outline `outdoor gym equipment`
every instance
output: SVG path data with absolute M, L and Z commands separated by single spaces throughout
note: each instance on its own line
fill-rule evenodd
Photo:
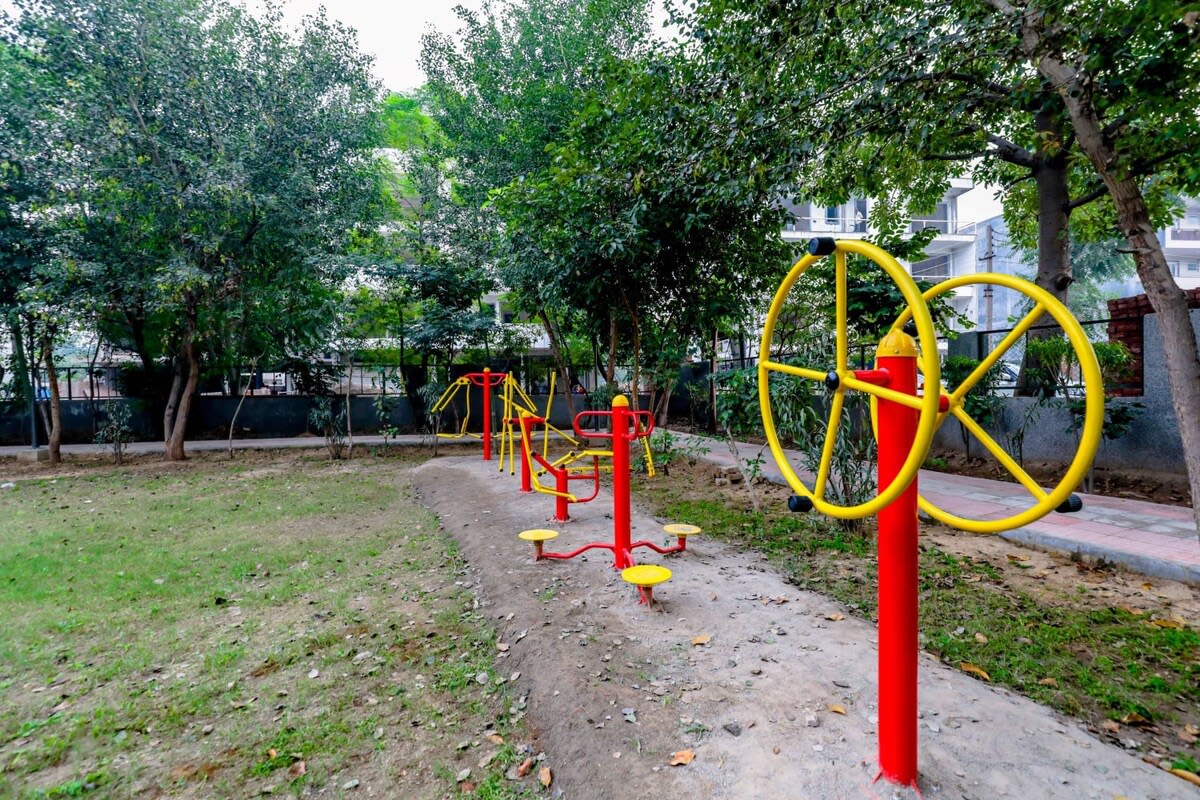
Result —
M 492 425 L 491 396 L 492 390 L 508 380 L 508 374 L 501 372 L 493 373 L 486 366 L 481 373 L 467 373 L 451 383 L 431 409 L 433 414 L 440 414 L 449 404 L 460 390 L 471 385 L 482 387 L 482 435 L 467 432 L 470 416 L 470 391 L 466 395 L 466 410 L 457 433 L 438 433 L 439 438 L 458 439 L 467 436 L 482 438 L 483 444 L 483 460 L 491 461 Z
M 502 409 L 502 425 L 500 440 L 499 470 L 503 471 L 506 454 L 508 458 L 509 475 L 515 474 L 517 457 L 517 440 L 521 437 L 520 428 L 520 420 L 523 415 L 537 416 L 537 405 L 511 376 L 503 383 L 501 391 Z M 547 420 L 551 417 L 555 392 L 556 372 L 550 371 L 548 394 L 544 414 L 541 418 L 544 425 L 541 448 L 543 458 L 548 456 L 549 436 L 552 431 L 575 447 L 578 443 L 577 439 L 571 435 L 550 424 Z M 527 474 L 522 472 L 522 493 L 530 491 Z
M 545 550 L 542 545 L 554 532 L 541 529 L 522 532 L 519 537 L 535 543 L 535 559 L 570 559 L 592 549 L 607 549 L 613 553 L 614 568 L 624 571 L 637 565 L 633 557 L 635 548 L 645 547 L 663 555 L 685 551 L 685 537 L 700 530 L 691 526 L 682 526 L 672 531 L 678 538 L 676 546 L 662 547 L 648 540 L 631 541 L 630 508 L 630 446 L 633 441 L 648 439 L 654 428 L 653 415 L 647 411 L 631 411 L 624 395 L 613 398 L 611 411 L 585 411 L 577 414 L 573 423 L 576 433 L 583 436 L 579 421 L 591 415 L 611 420 L 611 432 L 588 432 L 589 437 L 610 439 L 611 451 L 593 451 L 589 456 L 597 459 L 605 455 L 610 456 L 613 479 L 613 540 L 609 542 L 591 542 L 569 552 L 554 552 Z M 652 586 L 670 577 L 669 570 L 660 567 L 656 570 L 641 570 L 623 575 L 624 579 L 639 587 L 642 602 L 649 603 L 652 598 Z M 529 447 L 528 427 L 538 418 L 522 417 L 523 445 L 527 461 L 536 461 L 549 471 L 553 464 L 546 461 Z M 543 487 L 537 490 L 556 495 L 561 500 L 567 492 Z M 595 479 L 598 486 L 598 471 Z
M 855 519 L 878 513 L 879 744 L 880 776 L 898 784 L 915 786 L 917 777 L 917 504 L 938 520 L 971 532 L 990 533 L 1028 524 L 1052 511 L 1076 511 L 1082 503 L 1071 493 L 1091 463 L 1098 446 L 1104 411 L 1103 388 L 1097 359 L 1081 327 L 1062 304 L 1041 288 L 1015 277 L 995 274 L 954 278 L 922 293 L 902 266 L 882 249 L 862 241 L 819 238 L 809 242 L 808 253 L 793 266 L 775 294 L 764 325 L 758 370 L 760 408 L 768 443 L 778 467 L 795 494 L 788 501 L 793 512 L 813 509 L 836 518 Z M 965 396 L 1021 337 L 1047 313 L 1066 332 L 1081 369 L 1085 390 L 1085 407 L 1078 451 L 1060 483 L 1047 493 L 965 412 Z M 935 431 L 949 414 L 962 423 L 1032 495 L 1031 508 L 1003 519 L 972 519 L 954 515 L 918 498 L 917 473 L 930 448 Z M 943 392 L 936 337 L 927 302 L 942 293 L 976 281 L 1018 290 L 1035 302 L 1032 310 L 952 393 Z M 835 258 L 835 362 L 831 370 L 797 366 L 772 359 L 775 330 L 792 287 L 813 262 L 831 255 Z M 801 480 L 783 452 L 772 414 L 769 377 L 774 372 L 823 383 L 832 396 L 820 461 L 812 489 Z M 907 307 L 879 344 L 875 369 L 850 369 L 847 254 L 861 255 L 883 270 L 898 287 Z M 841 504 L 825 497 L 847 392 L 853 390 L 870 395 L 878 454 L 878 494 L 867 502 Z M 916 340 L 905 331 L 911 324 Z
M 568 521 L 568 504 L 588 502 L 598 496 L 601 472 L 614 471 L 613 463 L 601 464 L 601 459 L 614 459 L 613 450 L 591 449 L 573 450 L 552 461 L 547 457 L 545 435 L 542 454 L 532 448 L 532 425 L 547 424 L 545 418 L 521 411 L 519 418 L 522 445 L 521 484 L 522 493 L 533 491 L 553 495 L 556 499 L 554 520 Z M 640 431 L 639 418 L 643 416 L 650 420 L 649 430 L 634 437 L 641 440 L 648 476 L 654 477 L 653 457 L 649 444 L 649 432 L 653 427 L 653 419 L 649 411 L 631 412 L 635 432 Z M 585 432 L 581 426 L 580 421 L 588 417 L 607 418 L 612 416 L 612 411 L 583 411 L 576 414 L 572 424 L 575 434 L 581 439 L 594 438 L 611 439 L 611 433 Z M 592 481 L 592 493 L 585 498 L 570 491 L 570 481 Z M 543 485 L 539 476 L 548 473 L 555 479 L 554 488 Z M 577 462 L 591 459 L 591 466 L 578 466 Z M 546 434 L 555 429 L 547 425 Z M 577 443 L 575 439 L 569 439 L 573 444 Z

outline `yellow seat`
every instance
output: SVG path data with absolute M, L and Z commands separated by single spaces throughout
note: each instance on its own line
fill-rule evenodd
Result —
M 555 538 L 559 535 L 557 531 L 546 529 L 530 529 L 520 532 L 518 535 L 520 539 L 536 543 L 544 542 Z
M 678 523 L 664 525 L 663 530 L 668 534 L 679 537 L 685 537 L 700 533 L 702 529 L 696 525 Z
M 642 588 L 648 588 L 666 581 L 671 578 L 672 574 L 670 570 L 658 565 L 637 565 L 623 569 L 620 576 L 627 582 Z
M 626 568 L 621 571 L 621 578 L 629 583 L 638 587 L 644 603 L 653 607 L 653 587 L 671 578 L 672 574 L 670 570 L 660 565 L 637 565 Z
M 535 561 L 543 560 L 543 548 L 544 542 L 554 539 L 559 535 L 558 532 L 550 529 L 530 529 L 519 532 L 518 537 L 523 540 L 528 541 L 533 543 L 535 551 Z

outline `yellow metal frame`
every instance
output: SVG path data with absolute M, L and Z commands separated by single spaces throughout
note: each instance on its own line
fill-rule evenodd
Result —
M 836 342 L 835 371 L 838 381 L 831 405 L 826 437 L 813 490 L 809 489 L 800 479 L 783 451 L 773 418 L 769 392 L 769 374 L 774 371 L 805 379 L 824 382 L 829 372 L 785 364 L 771 360 L 772 343 L 777 322 L 792 288 L 806 270 L 822 256 L 806 255 L 796 262 L 780 285 L 770 305 L 764 326 L 758 367 L 759 403 L 768 444 L 780 470 L 793 491 L 810 499 L 819 513 L 843 519 L 861 518 L 875 513 L 896 499 L 912 481 L 927 455 L 938 420 L 938 392 L 927 391 L 923 397 L 914 397 L 859 380 L 849 366 L 847 253 L 862 255 L 880 267 L 900 289 L 915 322 L 920 349 L 918 365 L 925 376 L 927 386 L 940 387 L 940 371 L 935 330 L 925 302 L 918 287 L 904 268 L 888 253 L 875 245 L 859 240 L 838 240 L 835 244 L 835 328 Z M 855 390 L 903 404 L 917 410 L 919 415 L 913 448 L 893 481 L 870 500 L 856 505 L 841 505 L 824 500 L 846 390 Z
M 432 414 L 440 414 L 449 404 L 460 389 L 471 382 L 466 378 L 460 377 L 449 385 L 430 410 Z M 437 437 L 448 439 L 458 439 L 467 437 L 482 438 L 480 434 L 468 433 L 467 428 L 470 417 L 470 391 L 466 395 L 466 408 L 457 433 L 448 433 L 438 432 Z
M 513 422 L 522 415 L 543 417 L 547 420 L 543 429 L 541 452 L 543 458 L 548 458 L 549 435 L 552 431 L 575 447 L 579 443 L 576 438 L 549 423 L 555 394 L 556 372 L 550 371 L 549 392 L 544 414 L 538 414 L 537 405 L 510 374 L 502 385 L 502 427 L 499 435 L 500 439 L 499 471 L 503 472 L 507 453 L 509 474 L 514 476 L 517 467 L 516 456 L 516 439 L 521 436 L 517 431 L 518 425 Z M 543 471 L 531 460 L 531 469 L 537 470 L 536 475 Z
M 1013 276 L 993 273 L 962 276 L 939 283 L 924 293 L 922 300 L 926 303 L 939 295 L 969 284 L 988 284 L 1018 291 L 1031 299 L 1035 305 L 956 389 L 947 395 L 948 411 L 938 414 L 938 427 L 948 415 L 957 419 L 1030 494 L 1035 503 L 1029 509 L 1004 518 L 984 520 L 967 518 L 945 511 L 923 497 L 919 497 L 920 508 L 942 523 L 974 533 L 995 533 L 1027 525 L 1043 517 L 1060 506 L 1083 480 L 1099 446 L 1103 426 L 1105 398 L 1101 371 L 1091 343 L 1080 324 L 1065 306 L 1046 290 L 1026 280 Z M 1082 374 L 1085 396 L 1085 409 L 1078 450 L 1059 483 L 1048 493 L 965 411 L 965 396 L 1002 357 L 1016 343 L 1047 313 L 1063 329 L 1075 352 Z M 911 316 L 906 310 L 893 325 L 893 330 L 900 329 Z

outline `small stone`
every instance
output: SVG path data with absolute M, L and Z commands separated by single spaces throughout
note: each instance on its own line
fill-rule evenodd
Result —
M 320 673 L 318 669 L 312 669 L 308 674 L 309 679 L 315 679 L 319 677 Z
M 342 784 L 342 790 L 351 790 L 357 788 L 361 782 L 357 779 L 352 779 Z
M 475 681 L 479 684 L 486 684 L 488 681 L 488 677 L 486 672 L 481 671 L 475 675 Z
M 465 781 L 469 778 L 472 770 L 468 767 L 458 772 L 455 779 L 457 783 L 461 783 Z
M 212 733 L 215 727 L 211 724 L 207 724 L 202 727 L 202 735 L 208 735 Z
M 740 736 L 743 730 L 741 725 L 736 722 L 731 722 L 723 725 L 723 729 L 734 737 Z
M 815 728 L 820 726 L 820 720 L 818 716 L 814 714 L 807 714 L 805 717 L 805 726 L 808 727 Z

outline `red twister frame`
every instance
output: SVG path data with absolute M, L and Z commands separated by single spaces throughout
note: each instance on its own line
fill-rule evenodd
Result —
M 491 372 L 490 368 L 485 367 L 482 373 L 468 373 L 461 377 L 468 379 L 474 386 L 482 387 L 483 423 L 482 437 L 483 443 L 483 461 L 490 461 L 492 452 L 492 436 L 491 425 L 492 421 L 491 402 L 492 390 L 501 385 L 507 380 L 509 374 L 502 372 Z
M 561 461 L 551 462 L 531 447 L 532 438 L 531 425 L 546 423 L 546 418 L 523 414 L 518 421 L 521 428 L 522 444 L 521 475 L 521 493 L 528 493 L 532 491 L 532 470 L 531 459 L 537 462 L 543 470 L 555 477 L 555 521 L 565 521 L 569 519 L 568 504 L 578 502 L 588 502 L 598 496 L 600 484 L 599 477 L 600 473 L 599 454 L 591 454 L 592 468 L 590 472 L 572 472 L 567 462 Z M 570 481 L 591 480 L 593 484 L 592 494 L 586 497 L 578 497 L 570 493 Z M 582 415 L 605 412 L 581 412 L 575 417 L 574 426 L 577 434 L 581 434 L 578 422 Z M 589 454 L 585 450 L 584 457 Z
M 575 431 L 581 436 L 610 439 L 612 444 L 613 504 L 614 533 L 612 542 L 592 542 L 566 553 L 547 551 L 541 552 L 541 559 L 569 559 L 593 549 L 607 549 L 613 553 L 614 568 L 620 570 L 636 565 L 633 555 L 634 548 L 645 547 L 663 555 L 684 552 L 686 544 L 685 537 L 680 536 L 676 546 L 662 547 L 648 540 L 631 541 L 630 446 L 632 442 L 650 435 L 654 427 L 653 415 L 647 411 L 630 411 L 626 397 L 620 395 L 614 398 L 611 411 L 586 411 L 576 415 L 574 422 Z M 605 417 L 611 420 L 611 433 L 592 432 L 584 433 L 580 428 L 580 420 L 587 416 Z M 641 602 L 646 603 L 646 591 L 640 587 Z M 539 458 L 539 462 L 544 468 L 547 464 Z

